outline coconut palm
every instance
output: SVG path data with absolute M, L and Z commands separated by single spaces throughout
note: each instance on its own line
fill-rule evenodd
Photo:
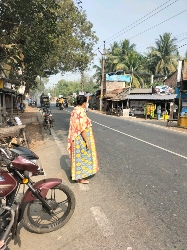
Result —
M 109 56 L 108 57 L 107 64 L 110 64 L 111 71 L 120 70 L 126 70 L 128 69 L 126 66 L 125 62 L 129 54 L 133 51 L 135 51 L 135 44 L 130 44 L 130 41 L 126 39 L 125 40 L 119 43 L 115 42 L 111 45 L 111 49 L 110 50 L 111 52 Z
M 160 38 L 155 40 L 156 46 L 154 47 L 149 47 L 150 52 L 148 54 L 148 58 L 149 64 L 148 66 L 150 70 L 151 70 L 153 74 L 162 74 L 167 76 L 168 75 L 176 70 L 177 66 L 178 53 L 177 46 L 175 43 L 177 39 L 171 37 L 171 33 L 164 33 L 162 37 L 160 34 Z
M 101 83 L 102 75 L 102 59 L 103 58 L 99 59 L 99 66 L 97 65 L 93 65 L 93 67 L 96 71 L 94 75 L 93 76 L 93 77 L 99 85 Z

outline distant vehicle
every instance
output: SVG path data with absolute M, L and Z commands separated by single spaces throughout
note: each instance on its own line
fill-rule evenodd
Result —
M 60 106 L 59 105 L 59 99 L 57 99 L 56 102 L 56 107 Z
M 64 98 L 64 107 L 68 107 L 68 99 L 66 98 Z
M 45 107 L 49 108 L 50 107 L 50 103 L 49 96 L 47 95 L 41 95 L 40 97 L 40 101 L 41 107 Z
M 67 98 L 63 98 L 64 100 L 64 107 L 68 107 L 68 99 Z M 56 100 L 56 107 L 59 107 L 59 100 L 60 98 Z

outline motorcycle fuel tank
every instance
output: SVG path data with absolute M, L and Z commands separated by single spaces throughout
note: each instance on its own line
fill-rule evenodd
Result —
M 16 188 L 17 184 L 17 182 L 11 174 L 6 171 L 0 171 L 0 198 L 5 197 L 9 194 Z
M 31 161 L 21 156 L 19 156 L 12 161 L 12 165 L 19 170 L 23 171 L 26 170 L 32 172 L 34 174 L 38 174 L 38 168 L 40 167 Z

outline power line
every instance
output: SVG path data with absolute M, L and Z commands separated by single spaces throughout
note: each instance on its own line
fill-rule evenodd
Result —
M 177 37 L 175 38 L 186 35 L 187 33 L 187 32 L 186 32 L 179 34 L 173 37 Z M 172 33 L 171 32 L 171 34 L 172 34 Z
M 187 45 L 187 44 L 183 44 L 185 45 L 183 45 L 179 47 L 178 48 L 178 49 L 185 46 L 186 45 Z
M 106 41 L 118 34 L 122 32 L 124 30 L 128 28 L 136 23 L 144 18 L 152 13 L 166 4 L 172 0 L 170 0 L 166 2 L 155 9 L 144 16 L 133 23 L 123 29 L 112 36 L 106 39 Z
M 118 37 L 132 29 L 144 22 L 154 16 L 160 12 L 173 4 L 179 0 L 176 0 L 170 4 L 158 11 L 152 15 L 148 17 L 145 20 L 144 18 L 149 15 L 153 12 L 158 9 L 162 6 L 169 2 L 170 1 L 172 0 L 170 0 L 168 1 L 164 4 L 160 6 L 154 10 L 143 17 L 139 19 L 135 22 L 125 28 L 119 32 L 107 39 L 106 40 L 106 41 L 109 40 L 108 42 L 112 41 L 113 40 L 117 37 Z M 144 20 L 138 23 L 137 22 L 141 20 L 143 19 L 144 19 Z M 125 30 L 127 31 L 123 32 L 121 31 Z M 129 28 L 130 29 L 126 30 L 127 28 Z M 117 36 L 115 35 L 120 34 Z M 112 39 L 110 38 L 115 37 Z M 128 27 L 130 27 L 132 28 L 130 28 Z M 135 24 L 137 25 L 134 25 Z M 133 25 L 135 26 L 132 26 Z
M 187 11 L 185 10 L 175 15 L 168 19 L 167 19 L 160 23 L 142 32 L 138 34 L 137 34 L 134 36 L 130 38 L 129 39 L 129 40 L 140 35 L 141 34 L 145 33 L 145 32 L 154 28 L 168 21 L 181 14 Z
M 159 9 L 166 4 L 172 0 L 170 0 L 166 2 L 155 9 L 144 16 L 133 23 L 117 33 L 110 37 L 105 40 L 106 41 L 115 36 L 120 33 L 124 30 L 130 27 L 144 18 L 152 13 L 158 9 Z M 176 0 L 176 1 L 170 4 L 171 5 L 175 3 L 175 2 L 179 0 Z M 97 50 L 97 48 L 96 48 L 93 53 L 95 53 Z M 164 9 L 169 6 L 169 5 L 164 8 Z M 137 25 L 139 25 L 138 23 Z
M 156 42 L 152 43 L 148 45 L 140 46 L 142 47 L 137 46 L 139 50 L 140 49 L 149 47 L 154 44 L 156 44 L 154 43 Z M 176 35 L 174 35 L 174 38 L 178 39 L 177 38 L 177 37 L 182 36 L 186 35 L 187 33 L 187 32 L 184 33 Z M 186 36 L 184 39 L 177 41 L 175 42 L 178 43 L 187 38 Z M 171 32 L 171 34 L 172 34 L 172 33 Z M 183 34 L 184 35 L 182 35 L 182 34 Z
M 187 39 L 187 37 L 185 37 L 185 38 L 176 42 L 177 43 L 178 43 L 186 39 Z

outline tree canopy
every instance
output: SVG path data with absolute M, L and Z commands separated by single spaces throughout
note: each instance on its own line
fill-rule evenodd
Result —
M 23 0 L 0 0 L 0 59 L 0 67 L 4 69 L 10 81 L 19 86 L 22 81 L 26 82 L 29 89 L 37 86 L 36 76 L 40 76 L 44 77 L 50 74 L 69 71 L 83 71 L 88 65 L 92 58 L 92 49 L 97 40 L 97 38 L 92 30 L 92 25 L 87 19 L 86 13 L 82 9 L 79 2 L 75 2 L 72 0 L 31 0 L 27 1 Z M 22 76 L 18 76 L 18 69 L 22 69 Z
M 132 74 L 132 87 L 143 87 L 150 86 L 150 75 L 160 75 L 167 76 L 172 73 L 177 69 L 177 61 L 182 58 L 179 54 L 176 43 L 177 39 L 174 37 L 172 37 L 172 34 L 166 32 L 157 39 L 155 41 L 155 46 L 148 48 L 148 51 L 143 54 L 138 52 L 135 44 L 131 44 L 129 40 L 125 39 L 124 41 L 120 42 L 115 42 L 111 45 L 110 49 L 110 53 L 106 59 L 105 68 L 105 73 L 113 72 L 119 70 L 123 70 L 127 74 Z M 96 72 L 93 77 L 95 78 L 97 82 L 100 82 L 102 73 L 101 71 L 102 67 L 102 60 L 100 60 L 100 65 L 95 65 L 92 67 L 96 69 Z

